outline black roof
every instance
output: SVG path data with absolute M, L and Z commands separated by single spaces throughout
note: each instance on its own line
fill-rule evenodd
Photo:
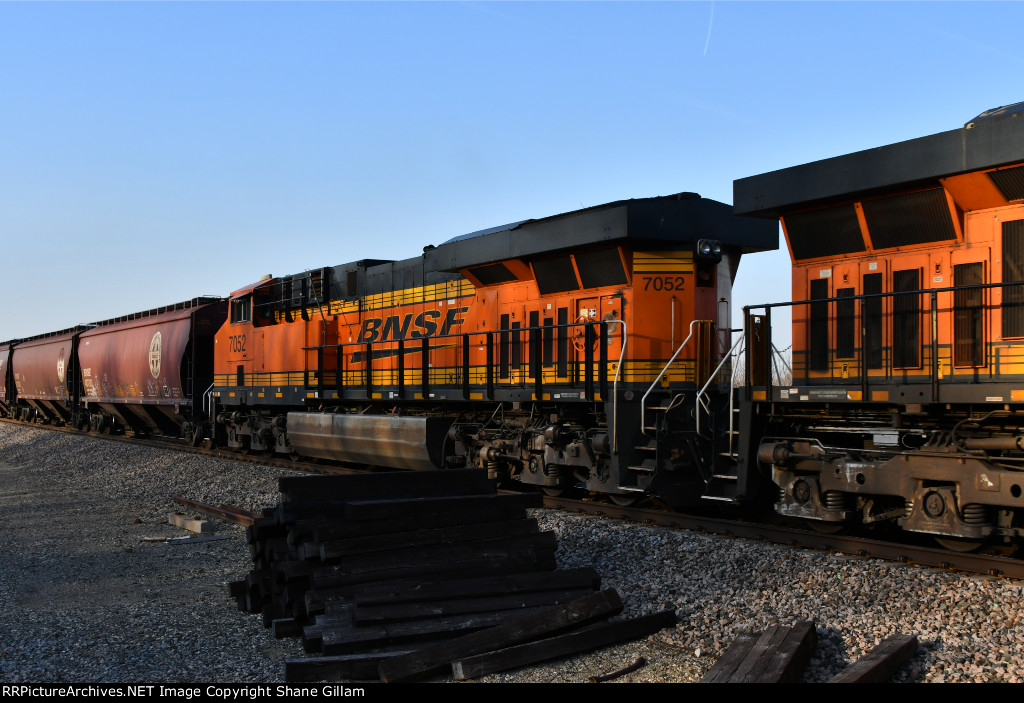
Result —
M 827 159 L 737 180 L 734 184 L 734 209 L 737 214 L 777 218 L 782 213 L 842 198 L 849 199 L 891 189 L 936 183 L 940 178 L 1024 161 L 1024 102 L 984 112 L 962 128 L 894 144 Z
M 689 192 L 666 196 L 618 201 L 539 219 L 527 220 L 484 230 L 452 239 L 423 253 L 427 269 L 451 271 L 512 258 L 523 258 L 593 245 L 623 241 L 663 243 L 668 242 L 683 245 L 695 244 L 699 239 L 715 239 L 746 252 L 771 250 L 778 247 L 778 225 L 749 218 L 735 217 L 731 206 Z

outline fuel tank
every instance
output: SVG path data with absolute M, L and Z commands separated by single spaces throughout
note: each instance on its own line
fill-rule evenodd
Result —
M 287 414 L 287 433 L 292 446 L 300 455 L 371 465 L 403 469 L 430 470 L 442 468 L 444 443 L 454 418 L 430 417 L 404 417 L 388 415 L 369 415 L 292 412 Z

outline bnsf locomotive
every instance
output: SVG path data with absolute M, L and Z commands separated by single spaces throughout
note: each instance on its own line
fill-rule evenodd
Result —
M 951 548 L 972 549 L 991 537 L 1016 538 L 1024 532 L 1024 107 L 1023 103 L 983 113 L 961 129 L 736 181 L 734 193 L 737 213 L 781 219 L 793 264 L 793 302 L 746 310 L 750 378 L 743 392 L 752 415 L 751 449 L 781 490 L 776 510 L 830 530 L 852 524 L 891 525 L 934 536 Z M 788 307 L 792 320 L 792 379 L 780 384 L 772 376 L 771 316 Z
M 617 202 L 549 218 L 516 223 L 462 236 L 403 261 L 362 261 L 252 284 L 230 295 L 228 320 L 216 335 L 214 376 L 205 415 L 216 420 L 216 441 L 231 447 L 410 469 L 480 467 L 495 477 L 512 477 L 554 493 L 579 483 L 623 503 L 652 492 L 674 502 L 697 501 L 707 489 L 714 433 L 700 434 L 691 416 L 668 432 L 661 416 L 681 393 L 689 406 L 727 353 L 731 284 L 742 254 L 777 247 L 776 223 L 735 217 L 727 206 L 687 192 L 676 196 Z M 719 413 L 728 389 L 705 392 L 709 414 Z
M 971 549 L 995 537 L 1010 541 L 1024 529 L 1024 209 L 1024 104 L 982 113 L 962 129 L 736 181 L 734 208 L 690 194 L 618 202 L 460 236 L 403 261 L 366 260 L 255 282 L 221 299 L 203 299 L 0 346 L 1 413 L 104 431 L 170 434 L 235 449 L 404 469 L 480 468 L 496 478 L 515 479 L 554 494 L 575 486 L 627 503 L 648 495 L 675 506 L 772 502 L 776 511 L 828 531 L 855 525 L 891 526 L 935 536 L 952 548 Z M 731 330 L 731 290 L 741 256 L 776 248 L 780 220 L 793 262 L 793 301 L 744 308 L 744 330 Z M 772 329 L 783 307 L 793 324 Z M 777 350 L 792 341 L 792 356 L 781 360 Z

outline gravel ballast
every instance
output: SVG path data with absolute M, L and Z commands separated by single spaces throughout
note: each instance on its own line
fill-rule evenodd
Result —
M 201 683 L 283 683 L 285 658 L 304 656 L 298 639 L 275 640 L 259 617 L 237 611 L 226 584 L 242 577 L 252 568 L 242 526 L 216 521 L 216 533 L 228 539 L 180 545 L 143 539 L 187 535 L 167 521 L 178 508 L 173 496 L 255 510 L 279 502 L 276 469 L 9 424 L 0 422 L 0 607 L 6 618 L 0 643 L 0 680 L 6 683 Z M 617 682 L 696 682 L 738 634 L 813 618 L 819 643 L 804 681 L 826 681 L 889 634 L 916 634 L 921 644 L 915 657 L 894 680 L 910 682 L 1024 682 L 1024 610 L 1021 581 L 966 575 L 713 536 L 537 510 L 542 528 L 557 533 L 559 568 L 593 566 L 622 597 L 627 617 L 675 607 L 679 625 L 643 640 L 544 665 L 483 677 L 480 682 L 578 682 L 627 667 L 642 657 L 646 664 Z

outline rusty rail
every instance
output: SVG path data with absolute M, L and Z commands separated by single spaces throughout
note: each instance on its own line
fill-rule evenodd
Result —
M 174 500 L 179 504 L 206 514 L 246 526 L 251 525 L 255 519 L 260 516 L 248 512 L 234 506 L 216 506 L 178 496 Z

